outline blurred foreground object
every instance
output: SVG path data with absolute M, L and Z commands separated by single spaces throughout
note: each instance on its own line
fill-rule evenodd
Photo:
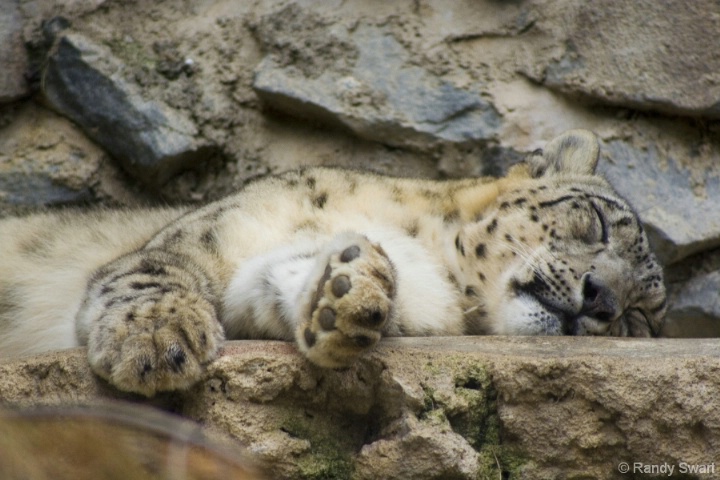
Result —
M 0 478 L 9 480 L 22 479 L 42 480 L 127 479 L 160 479 L 189 480 L 204 479 L 255 480 L 260 478 L 245 454 L 231 447 L 208 439 L 199 425 L 144 406 L 114 403 L 88 407 L 45 408 L 26 411 L 0 410 Z

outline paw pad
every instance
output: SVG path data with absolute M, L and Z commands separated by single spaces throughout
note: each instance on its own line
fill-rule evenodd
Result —
M 383 250 L 360 235 L 344 234 L 345 238 L 332 243 L 317 270 L 316 283 L 310 289 L 308 316 L 298 327 L 298 340 L 301 348 L 314 363 L 328 367 L 346 367 L 364 352 L 378 342 L 382 335 L 382 328 L 391 316 L 395 277 L 393 267 Z
M 341 262 L 346 263 L 350 262 L 356 258 L 360 256 L 361 251 L 360 247 L 356 245 L 352 245 L 344 250 L 341 254 L 340 258 Z
M 308 347 L 312 348 L 314 345 L 316 341 L 316 335 L 309 329 L 311 328 L 306 328 L 304 332 L 305 341 L 308 346 Z
M 340 275 L 332 280 L 331 288 L 332 292 L 335 297 L 339 298 L 345 295 L 351 288 L 351 283 L 349 278 L 345 275 Z
M 336 313 L 331 309 L 326 307 L 321 310 L 319 317 L 319 322 L 321 326 L 324 330 L 331 330 L 335 329 Z

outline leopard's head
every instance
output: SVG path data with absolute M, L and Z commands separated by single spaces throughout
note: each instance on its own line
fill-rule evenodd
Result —
M 595 170 L 600 150 L 596 137 L 591 132 L 576 130 L 565 133 L 547 144 L 543 151 L 536 151 L 504 181 L 499 183 L 499 195 L 477 221 L 465 225 L 455 242 L 462 251 L 463 276 L 466 283 L 466 323 L 486 333 L 527 335 L 579 335 L 658 336 L 666 312 L 666 295 L 661 268 L 650 248 L 647 237 L 636 213 Z

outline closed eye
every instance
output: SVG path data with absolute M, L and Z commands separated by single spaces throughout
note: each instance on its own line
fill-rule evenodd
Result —
M 601 228 L 601 241 L 604 245 L 609 243 L 609 234 L 606 220 L 600 208 L 594 203 L 590 202 L 592 207 L 596 214 Z

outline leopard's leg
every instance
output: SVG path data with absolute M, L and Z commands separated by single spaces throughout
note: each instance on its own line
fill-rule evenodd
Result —
M 129 254 L 99 269 L 90 280 L 85 298 L 77 316 L 78 338 L 88 346 L 88 356 L 93 371 L 121 390 L 135 392 L 149 396 L 161 391 L 187 388 L 200 379 L 204 366 L 215 357 L 224 335 L 218 316 L 217 297 L 205 272 L 187 256 L 166 250 L 150 249 Z
M 299 348 L 310 360 L 319 365 L 332 368 L 348 366 L 377 343 L 391 322 L 395 321 L 396 271 L 384 250 L 361 235 L 349 233 L 340 235 L 328 244 L 318 257 L 315 268 L 306 285 L 298 311 L 298 319 L 295 334 Z
M 299 348 L 312 362 L 325 367 L 346 367 L 375 345 L 395 319 L 396 272 L 388 257 L 379 245 L 370 242 L 365 236 L 353 233 L 344 233 L 327 242 L 311 242 L 294 244 L 246 261 L 233 277 L 224 299 L 225 329 L 230 337 L 276 338 L 296 341 Z

